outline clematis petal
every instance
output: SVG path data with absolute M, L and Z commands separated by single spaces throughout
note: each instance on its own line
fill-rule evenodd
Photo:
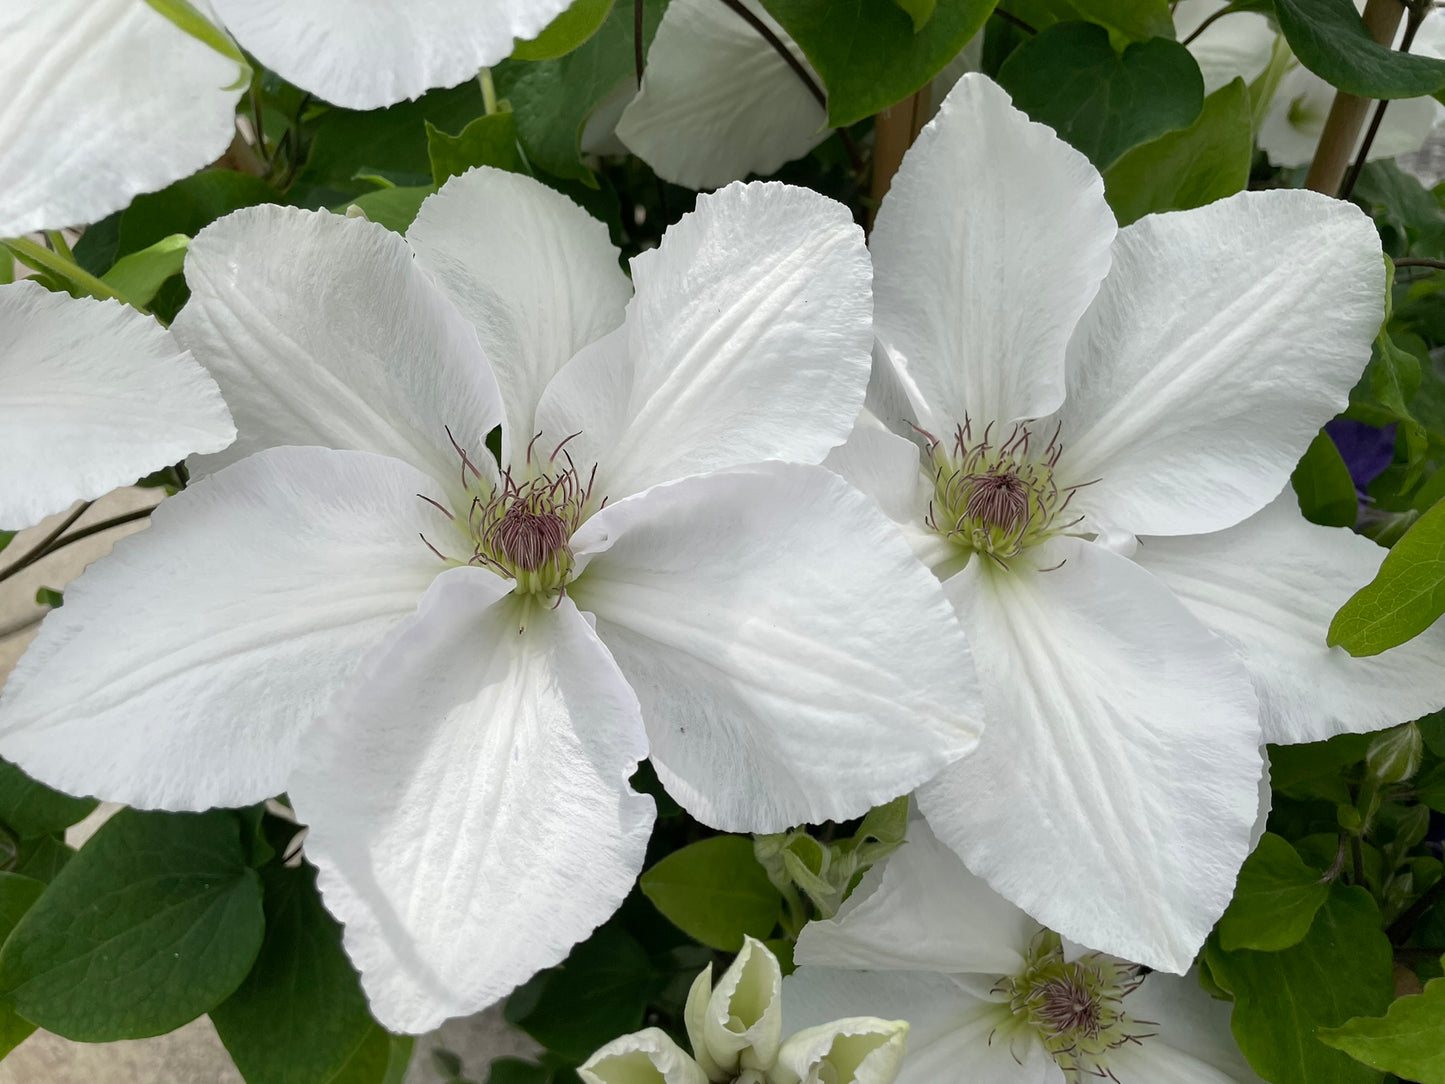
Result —
M 1004 91 L 982 75 L 964 74 L 905 157 L 878 214 L 870 245 L 874 259 L 877 334 L 916 382 L 930 411 L 916 420 L 925 428 L 959 424 L 967 417 L 999 422 L 1045 415 L 1057 408 L 1063 396 L 1065 344 L 1108 270 L 1116 223 L 1104 199 L 1101 177 L 1084 156 L 1013 107 Z
M 529 177 L 483 166 L 451 180 L 424 202 L 406 237 L 420 264 L 475 328 L 501 388 L 510 461 L 521 461 L 532 436 L 537 403 L 546 384 L 579 349 L 621 324 L 631 288 L 605 226 L 565 196 Z
M 119 541 L 110 557 L 91 566 L 66 592 L 65 607 L 50 613 L 0 695 L 0 753 L 51 786 L 143 807 L 181 809 L 247 805 L 283 791 L 292 768 L 299 735 L 325 707 L 365 650 L 410 612 L 441 566 L 417 536 L 419 530 L 443 539 L 452 524 L 416 496 L 426 477 L 404 463 L 369 454 L 310 448 L 278 448 L 251 456 L 161 503 L 148 530 Z
M 577 432 L 568 449 L 577 462 L 599 462 L 598 489 L 615 501 L 660 482 L 769 459 L 817 463 L 846 437 L 864 401 L 872 348 L 870 268 L 861 232 L 844 206 L 806 189 L 774 183 L 751 183 L 699 197 L 696 210 L 671 227 L 660 246 L 633 259 L 634 297 L 623 329 L 595 344 L 560 372 L 543 395 L 537 426 L 555 440 Z
M 135 195 L 153 191 L 200 169 L 222 155 L 235 135 L 235 106 L 242 92 L 240 65 L 178 28 L 143 0 L 7 0 L 0 10 L 0 40 L 5 43 L 5 64 L 0 76 L 0 238 L 92 222 L 128 205 Z
M 313 445 L 376 452 L 403 460 L 439 479 L 459 478 L 460 460 L 447 438 L 446 426 L 474 452 L 502 418 L 500 395 L 472 328 L 416 266 L 404 239 L 366 220 L 268 205 L 239 210 L 204 228 L 191 244 L 184 267 L 192 295 L 171 330 L 216 379 L 236 420 L 239 438 L 223 456 L 200 461 L 206 470 L 274 445 Z
M 868 499 L 822 468 L 769 464 L 665 485 L 601 510 L 574 535 L 581 575 L 568 589 L 580 607 L 596 614 L 598 632 L 639 695 L 652 743 L 652 761 L 669 792 L 699 820 L 730 830 L 776 832 L 794 824 L 851 817 L 913 788 L 968 751 L 978 739 L 979 698 L 964 640 L 937 580 L 913 558 L 906 542 Z
M 707 1084 L 708 1076 L 663 1030 L 653 1027 L 612 1041 L 601 1048 L 576 1070 L 584 1084 Z
M 1326 646 L 1326 633 L 1334 614 L 1355 591 L 1372 580 L 1387 551 L 1347 529 L 1317 526 L 1300 516 L 1293 492 L 1288 490 L 1267 507 L 1235 528 L 1202 536 L 1144 539 L 1134 558 L 1171 589 L 1204 624 L 1232 644 L 1252 676 L 1259 699 L 1265 741 L 1284 744 L 1322 740 L 1342 732 L 1364 733 L 1408 721 L 1445 705 L 1445 677 L 1437 663 L 1445 652 L 1445 627 L 1433 627 L 1409 642 L 1375 657 L 1353 659 L 1343 648 Z
M 153 319 L 112 300 L 77 299 L 49 291 L 29 280 L 0 287 L 0 461 L 5 468 L 0 496 L 0 528 L 29 526 L 81 499 L 92 499 L 197 452 L 218 452 L 234 439 L 235 429 L 215 383 Z
M 479 69 L 494 65 L 511 54 L 515 39 L 531 39 L 569 5 L 566 0 L 333 0 L 212 0 L 225 22 L 245 48 L 283 78 L 333 104 L 353 109 L 374 109 L 417 97 L 431 88 L 453 86 L 474 77 Z
M 927 972 L 891 971 L 870 972 L 803 966 L 784 980 L 785 1027 L 790 1030 L 815 1027 L 838 1018 L 882 1012 L 909 1021 L 908 1052 L 896 1084 L 933 1084 L 956 1079 L 960 1066 L 968 1066 L 970 1078 L 995 1084 L 1064 1084 L 1064 1076 L 1031 1029 L 1014 1027 L 1006 1004 L 975 995 L 950 976 Z
M 887 430 L 865 411 L 845 443 L 829 453 L 823 464 L 875 501 L 908 541 L 918 559 L 933 570 L 956 557 L 956 548 L 940 534 L 927 528 L 922 514 L 932 496 L 932 485 L 921 469 L 920 450 L 915 444 Z
M 1230 899 L 1257 812 L 1261 760 L 1257 703 L 1240 662 L 1146 571 L 1097 544 L 1060 537 L 1042 557 L 1054 571 L 1000 570 L 976 560 L 947 582 L 979 665 L 990 721 L 978 750 L 919 791 L 919 806 L 937 835 L 1000 894 L 1070 940 L 1163 970 L 1183 972 Z
M 1077 492 L 1070 509 L 1134 534 L 1192 534 L 1229 527 L 1261 508 L 1279 492 L 1319 427 L 1343 407 L 1367 360 L 1383 314 L 1384 267 L 1378 235 L 1369 217 L 1345 202 L 1297 189 L 1242 193 L 1195 210 L 1148 216 L 1119 232 L 1112 271 L 1068 348 L 1068 396 L 1061 414 L 1065 449 L 1056 474 L 1071 483 L 1093 482 Z
M 885 1020 L 874 1017 L 849 1017 L 806 1029 L 791 1036 L 782 1046 L 773 1075 L 778 1084 L 892 1084 L 897 1080 L 907 1050 L 908 1022 L 900 1020 Z
M 750 23 L 719 0 L 675 0 L 666 10 L 651 45 L 640 91 L 623 113 L 616 130 L 621 141 L 666 181 L 696 189 L 715 188 L 754 173 L 767 176 L 827 138 L 826 111 L 797 73 Z M 770 28 L 812 75 L 803 53 L 757 0 L 741 0 L 747 10 Z
M 1201 70 L 1206 95 L 1239 77 L 1249 83 L 1262 74 L 1270 62 L 1277 35 L 1262 12 L 1236 11 L 1216 19 L 1201 31 L 1204 22 L 1227 6 L 1229 0 L 1180 0 L 1173 7 L 1173 20 L 1178 40 L 1185 42 Z
M 1197 974 L 1191 972 L 1184 976 L 1151 973 L 1124 1004 L 1132 1017 L 1157 1025 L 1157 1034 L 1117 1048 L 1108 1054 L 1108 1067 L 1123 1081 L 1167 1081 L 1171 1084 L 1264 1084 L 1242 1055 L 1230 1027 L 1231 1003 L 1213 999 L 1200 987 Z
M 311 827 L 305 844 L 327 907 L 344 925 L 344 941 L 378 1021 L 395 1031 L 422 1032 L 453 1016 L 479 1011 L 540 970 L 558 963 L 619 906 L 640 871 L 654 815 L 654 802 L 627 785 L 647 746 L 635 698 L 590 627 L 567 598 L 550 605 L 502 595 L 511 584 L 483 570 L 460 567 L 440 575 L 411 617 L 369 655 L 332 710 L 306 737 L 289 790 L 299 817 Z
M 916 818 L 909 824 L 907 844 L 869 872 L 833 919 L 811 921 L 798 936 L 794 959 L 801 965 L 929 971 L 954 974 L 1013 975 L 1024 970 L 1030 943 L 1042 927 L 968 871 L 955 853 L 939 841 L 925 821 Z

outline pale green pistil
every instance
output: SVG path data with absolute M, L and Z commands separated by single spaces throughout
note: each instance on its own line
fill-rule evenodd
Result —
M 1109 1078 L 1108 1053 L 1129 1043 L 1137 1043 L 1153 1034 L 1151 1022 L 1133 1019 L 1124 1009 L 1124 999 L 1143 982 L 1136 967 L 1101 954 L 1088 954 L 1072 962 L 1066 961 L 1058 935 L 1048 931 L 1040 935 L 1030 952 L 1026 970 L 1018 976 L 1003 980 L 997 990 L 1007 996 L 1012 1014 L 1033 1028 L 1052 1057 L 1072 1082 L 1089 1077 Z
M 986 555 L 1002 566 L 1069 525 L 1061 517 L 1076 487 L 1058 487 L 1053 472 L 1062 451 L 1057 430 L 1044 448 L 1038 450 L 1027 426 L 1016 424 L 1003 442 L 994 444 L 991 424 L 976 441 L 968 421 L 957 428 L 951 447 L 929 434 L 928 456 L 935 489 L 926 518 L 927 525 L 964 549 Z

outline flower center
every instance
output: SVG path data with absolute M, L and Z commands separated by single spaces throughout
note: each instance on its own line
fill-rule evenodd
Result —
M 455 515 L 436 501 L 429 501 L 465 529 L 474 551 L 462 562 L 487 568 L 516 582 L 515 593 L 559 599 L 574 575 L 575 560 L 569 539 L 584 520 L 607 502 L 591 504 L 596 465 L 584 476 L 564 449 L 570 437 L 560 443 L 544 463 L 533 453 L 537 437 L 528 447 L 520 478 L 508 467 L 495 484 L 476 467 L 466 451 L 452 439 L 461 461 L 462 481 L 470 500 L 463 515 Z
M 1030 951 L 1026 970 L 1016 977 L 1001 980 L 995 991 L 1006 995 L 1013 1016 L 1031 1026 L 1070 1081 L 1079 1081 L 1086 1077 L 1110 1077 L 1107 1061 L 1109 1052 L 1128 1043 L 1137 1043 L 1154 1035 L 1151 1022 L 1134 1019 L 1125 1011 L 1123 1001 L 1144 981 L 1137 967 L 1102 954 L 1092 953 L 1072 962 L 1065 961 L 1059 936 L 1047 930 L 1039 935 Z
M 930 528 L 970 551 L 986 554 L 1002 567 L 1025 550 L 1078 521 L 1060 522 L 1077 486 L 1059 487 L 1054 479 L 1054 469 L 1062 452 L 1057 429 L 1041 451 L 1026 424 L 1016 424 L 1002 443 L 992 441 L 992 423 L 975 440 L 969 421 L 958 427 L 950 446 L 927 433 L 929 464 L 936 488 L 925 521 Z

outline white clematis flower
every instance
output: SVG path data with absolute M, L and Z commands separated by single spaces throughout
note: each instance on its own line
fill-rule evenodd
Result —
M 1103 1077 L 1124 1084 L 1256 1084 L 1260 1081 L 1239 1052 L 1230 1032 L 1228 1004 L 1210 999 L 1192 975 L 1143 974 L 1132 964 L 1103 954 L 1066 952 L 1060 939 L 993 892 L 937 840 L 922 821 L 913 822 L 906 846 L 870 872 L 834 919 L 810 923 L 800 934 L 795 953 L 800 968 L 784 982 L 785 1024 L 793 1028 L 845 1014 L 884 1010 L 910 1022 L 910 1052 L 897 1084 L 931 1084 L 956 1078 L 959 1066 L 969 1066 L 970 1078 L 995 1084 L 1071 1084 Z
M 243 67 L 182 30 L 142 0 L 7 0 L 0 8 L 0 41 L 5 42 L 6 62 L 0 77 L 0 238 L 92 222 L 126 206 L 138 194 L 153 191 L 203 168 L 224 153 L 235 133 L 234 110 L 244 87 L 239 82 Z
M 1256 821 L 1263 733 L 1248 661 L 1262 683 L 1287 667 L 1264 646 L 1245 662 L 1160 578 L 1124 555 L 1138 535 L 1213 538 L 1268 506 L 1320 425 L 1344 406 L 1381 320 L 1384 271 L 1377 232 L 1358 209 L 1303 191 L 1248 192 L 1194 211 L 1152 216 L 1117 231 L 1096 170 L 1045 127 L 1028 121 L 987 78 L 966 75 L 908 154 L 879 213 L 873 239 L 877 335 L 884 348 L 877 409 L 894 402 L 893 430 L 927 434 L 916 442 L 866 424 L 828 462 L 876 498 L 944 581 L 968 632 L 992 721 L 977 752 L 919 790 L 918 803 L 936 833 L 998 892 L 1070 940 L 1160 969 L 1183 973 L 1229 900 Z M 1325 626 L 1267 617 L 1238 629 L 1240 639 L 1287 634 L 1323 673 L 1348 664 L 1323 650 Z M 1367 724 L 1412 718 L 1423 695 L 1384 686 Z M 1293 711 L 1317 720 L 1334 710 L 1291 676 Z M 1310 581 L 1311 559 L 1296 569 L 1289 588 L 1311 594 L 1337 581 L 1334 571 Z M 1193 564 L 1183 543 L 1168 551 L 1208 583 L 1224 562 L 1217 554 Z M 1265 596 L 1287 607 L 1283 587 Z
M 355 109 L 373 109 L 418 97 L 429 89 L 458 85 L 511 54 L 515 39 L 532 39 L 570 5 L 570 0 L 211 0 L 226 25 L 246 49 L 283 78 L 333 104 Z
M 908 1023 L 865 1016 L 828 1020 L 782 1040 L 782 975 L 778 960 L 763 943 L 746 936 L 742 949 L 714 988 L 710 963 L 695 979 L 685 1006 L 685 1026 L 693 1051 L 691 1058 L 656 1027 L 612 1041 L 597 1051 L 577 1070 L 585 1084 L 702 1084 L 707 1081 L 734 1084 L 894 1084 L 907 1051 Z
M 0 700 L 0 751 L 52 785 L 153 808 L 246 804 L 286 789 L 310 831 L 306 847 L 380 1021 L 413 1032 L 486 1005 L 565 953 L 613 911 L 636 880 L 654 809 L 627 781 L 648 751 L 667 789 L 699 819 L 730 830 L 774 831 L 795 823 L 853 816 L 922 782 L 976 743 L 978 699 L 961 632 L 937 583 L 867 498 L 815 463 L 845 437 L 864 399 L 871 339 L 868 255 L 845 207 L 782 184 L 737 186 L 710 197 L 633 264 L 634 296 L 601 223 L 532 179 L 485 168 L 452 180 L 425 204 L 405 239 L 364 220 L 271 206 L 238 211 L 201 231 L 187 255 L 191 299 L 172 329 L 219 381 L 241 430 L 235 447 L 197 466 L 223 468 L 161 506 L 150 527 L 82 576 L 19 664 Z M 484 442 L 500 423 L 500 456 Z
M 1276 166 L 1299 167 L 1311 163 L 1336 94 L 1335 88 L 1299 63 L 1262 13 L 1234 11 L 1210 24 L 1188 46 L 1204 73 L 1206 93 L 1240 76 L 1250 83 L 1266 70 L 1276 47 L 1286 52 L 1286 66 L 1259 127 L 1257 142 Z M 1445 107 L 1428 96 L 1391 101 L 1366 158 L 1373 161 L 1419 150 L 1435 127 L 1445 118 Z M 1183 41 L 1209 17 L 1226 6 L 1229 0 L 1182 0 L 1174 9 L 1175 27 Z M 1445 15 L 1434 9 L 1425 18 L 1410 49 L 1413 53 L 1445 59 Z M 1356 0 L 1356 7 L 1363 9 L 1365 0 Z
M 604 134 L 610 132 L 615 117 L 615 137 L 666 181 L 696 189 L 712 189 L 753 174 L 768 175 L 812 150 L 832 133 L 825 108 L 798 73 L 754 25 L 719 0 L 671 0 L 649 49 L 641 87 L 633 95 L 629 76 L 611 101 L 627 102 L 618 119 L 605 101 L 584 133 L 584 149 L 606 154 Z M 984 34 L 978 33 L 929 86 L 933 102 L 940 101 L 962 73 L 979 67 Z M 823 83 L 801 50 L 758 0 L 739 0 L 749 13 L 772 32 L 821 91 Z
M 219 452 L 235 438 L 235 430 L 215 382 L 155 320 L 114 300 L 79 299 L 46 290 L 37 283 L 23 280 L 0 289 L 0 530 L 26 527 L 81 500 L 91 500 L 197 452 Z

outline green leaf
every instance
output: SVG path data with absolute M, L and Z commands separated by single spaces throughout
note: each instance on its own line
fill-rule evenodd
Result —
M 17 534 L 19 532 L 12 530 L 0 530 L 0 553 L 7 547 Z M 4 254 L 6 255 L 8 259 L 8 254 Z
M 356 972 L 343 950 L 340 925 L 325 911 L 316 888 L 316 872 L 309 864 L 290 869 L 278 861 L 263 867 L 265 933 L 255 964 L 235 992 L 209 1013 L 218 1033 L 248 1084 L 312 1084 L 334 1078 L 375 1028 Z
M 1366 28 L 1352 0 L 1275 0 L 1275 10 L 1282 32 L 1301 64 L 1339 89 L 1364 98 L 1406 98 L 1432 94 L 1445 88 L 1445 62 L 1424 55 L 1398 52 L 1376 42 Z
M 1250 949 L 1270 952 L 1282 950 L 1298 943 L 1307 935 L 1317 912 L 1329 896 L 1329 885 L 1321 881 L 1322 872 L 1306 865 L 1288 841 L 1271 833 L 1265 833 L 1254 851 L 1245 861 L 1239 875 L 1234 897 L 1218 924 L 1220 944 L 1227 951 Z
M 640 1028 L 649 992 L 654 982 L 653 966 L 646 952 L 634 938 L 614 926 L 602 926 L 591 938 L 575 947 L 561 967 L 540 973 L 509 998 L 505 1010 L 506 1020 L 524 1030 L 547 1049 L 578 1063 L 607 1041 Z
M 536 1063 L 517 1058 L 503 1057 L 491 1062 L 485 1084 L 549 1084 L 552 1078 L 552 1072 L 545 1067 Z
M 1302 513 L 1309 521 L 1326 526 L 1353 527 L 1358 513 L 1358 500 L 1353 480 L 1345 463 L 1333 441 L 1322 429 L 1313 440 L 1290 478 Z
M 1253 153 L 1253 129 L 1248 89 L 1238 78 L 1205 98 L 1200 116 L 1190 126 L 1141 145 L 1123 154 L 1104 174 L 1106 196 L 1121 225 L 1127 225 L 1148 213 L 1193 209 L 1243 190 L 1247 185 Z
M 671 853 L 640 876 L 639 887 L 665 917 L 696 940 L 725 952 L 739 952 L 746 934 L 763 940 L 771 935 L 779 917 L 782 899 L 754 854 L 753 840 L 745 836 L 725 835 L 702 840 Z
M 1392 952 L 1375 903 L 1363 887 L 1335 885 L 1305 939 L 1280 952 L 1222 951 L 1212 939 L 1206 949 L 1211 975 L 1236 997 L 1231 1022 L 1236 1041 L 1256 1072 L 1275 1084 L 1378 1084 L 1378 1075 L 1318 1041 L 1317 1029 L 1340 1024 L 1355 1016 L 1381 1014 L 1393 999 Z
M 577 49 L 600 29 L 612 9 L 614 0 L 576 0 L 552 21 L 537 37 L 526 41 L 517 41 L 511 57 L 524 61 L 538 61 L 558 58 Z
M 915 19 L 894 0 L 762 0 L 765 7 L 803 51 L 822 81 L 827 93 L 829 125 L 840 128 L 863 119 L 917 92 L 945 67 L 983 26 L 998 0 L 938 0 L 928 24 L 915 33 Z
M 915 33 L 921 30 L 933 16 L 938 0 L 893 0 L 897 5 L 908 14 L 912 22 Z
M 1060 21 L 1081 20 L 1099 24 L 1130 41 L 1144 41 L 1154 37 L 1173 39 L 1175 35 L 1170 0 L 1008 0 L 1004 9 L 1040 31 Z
M 350 1058 L 335 1076 L 326 1079 L 323 1084 L 402 1084 L 414 1047 L 414 1037 L 409 1035 L 394 1035 L 374 1023 L 370 1030 Z
M 456 136 L 448 135 L 427 121 L 426 128 L 429 157 L 434 185 L 440 187 L 451 177 L 461 174 L 476 166 L 486 165 L 514 172 L 523 172 L 517 148 L 516 120 L 510 111 L 501 111 L 490 115 L 480 117 L 470 123 Z
M 359 111 L 331 108 L 315 122 L 311 154 L 291 193 L 300 190 L 302 199 L 308 206 L 333 205 L 372 188 L 372 183 L 359 181 L 357 176 L 385 174 L 398 186 L 424 185 L 431 177 L 425 124 L 429 121 L 444 131 L 458 131 L 484 112 L 481 91 L 475 79 L 454 88 L 431 91 L 417 99 L 379 110 Z
M 190 238 L 177 232 L 148 247 L 120 258 L 101 279 L 136 305 L 148 305 L 168 277 L 181 272 Z
M 52 882 L 68 864 L 77 852 L 66 844 L 59 834 L 51 834 L 24 841 L 21 846 L 12 871 L 47 883 Z
M 1445 610 L 1445 501 L 1436 504 L 1411 526 L 1385 557 L 1374 579 L 1354 594 L 1335 615 L 1328 631 L 1327 644 L 1343 646 L 1353 656 L 1375 655 L 1407 641 L 1429 627 Z
M 616 4 L 597 32 L 577 49 L 560 58 L 535 62 L 508 60 L 491 70 L 498 94 L 512 104 L 519 140 L 530 163 L 558 177 L 575 179 L 596 187 L 596 180 L 580 159 L 580 140 L 583 127 L 599 103 L 624 80 L 635 79 L 634 24 L 633 3 Z M 644 48 L 650 44 L 665 6 L 664 0 L 644 0 Z
M 393 187 L 385 188 L 369 193 L 363 193 L 347 204 L 332 209 L 343 214 L 353 205 L 360 208 L 367 218 L 397 233 L 404 234 L 419 211 L 421 205 L 427 197 L 435 192 L 435 187 L 425 186 Z
M 236 989 L 255 960 L 264 933 L 259 878 L 245 863 L 237 817 L 226 811 L 192 814 L 121 810 L 59 874 L 0 949 L 0 992 L 25 1018 L 69 1039 L 91 1042 L 144 1037 L 168 1032 L 212 1009 Z
M 48 607 L 52 609 L 59 608 L 63 605 L 63 592 L 44 586 L 37 588 L 34 598 L 36 605 Z
M 23 916 L 40 897 L 46 888 L 44 882 L 11 873 L 0 873 L 0 943 L 7 938 Z M 9 1004 L 0 1004 L 0 1060 L 35 1030 L 35 1026 L 21 1016 Z
M 31 778 L 18 767 L 0 759 L 0 820 L 21 839 L 30 839 L 59 832 L 85 818 L 98 805 L 94 799 L 72 797 L 47 787 Z
M 1107 169 L 1129 149 L 1195 123 L 1203 108 L 1203 81 L 1197 64 L 1183 45 L 1161 38 L 1129 45 L 1122 54 L 1116 53 L 1107 30 L 1093 23 L 1065 22 L 1044 30 L 1015 50 L 1000 69 L 998 82 L 1009 92 L 1015 104 L 1035 120 L 1054 128 L 1064 139 L 1086 154 L 1099 169 Z
M 1395 1001 L 1383 1017 L 1357 1017 L 1336 1028 L 1325 1029 L 1320 1032 L 1321 1041 L 1378 1070 L 1390 1072 L 1419 1084 L 1445 1084 L 1445 978 L 1437 978 L 1427 983 L 1421 994 L 1402 997 Z

